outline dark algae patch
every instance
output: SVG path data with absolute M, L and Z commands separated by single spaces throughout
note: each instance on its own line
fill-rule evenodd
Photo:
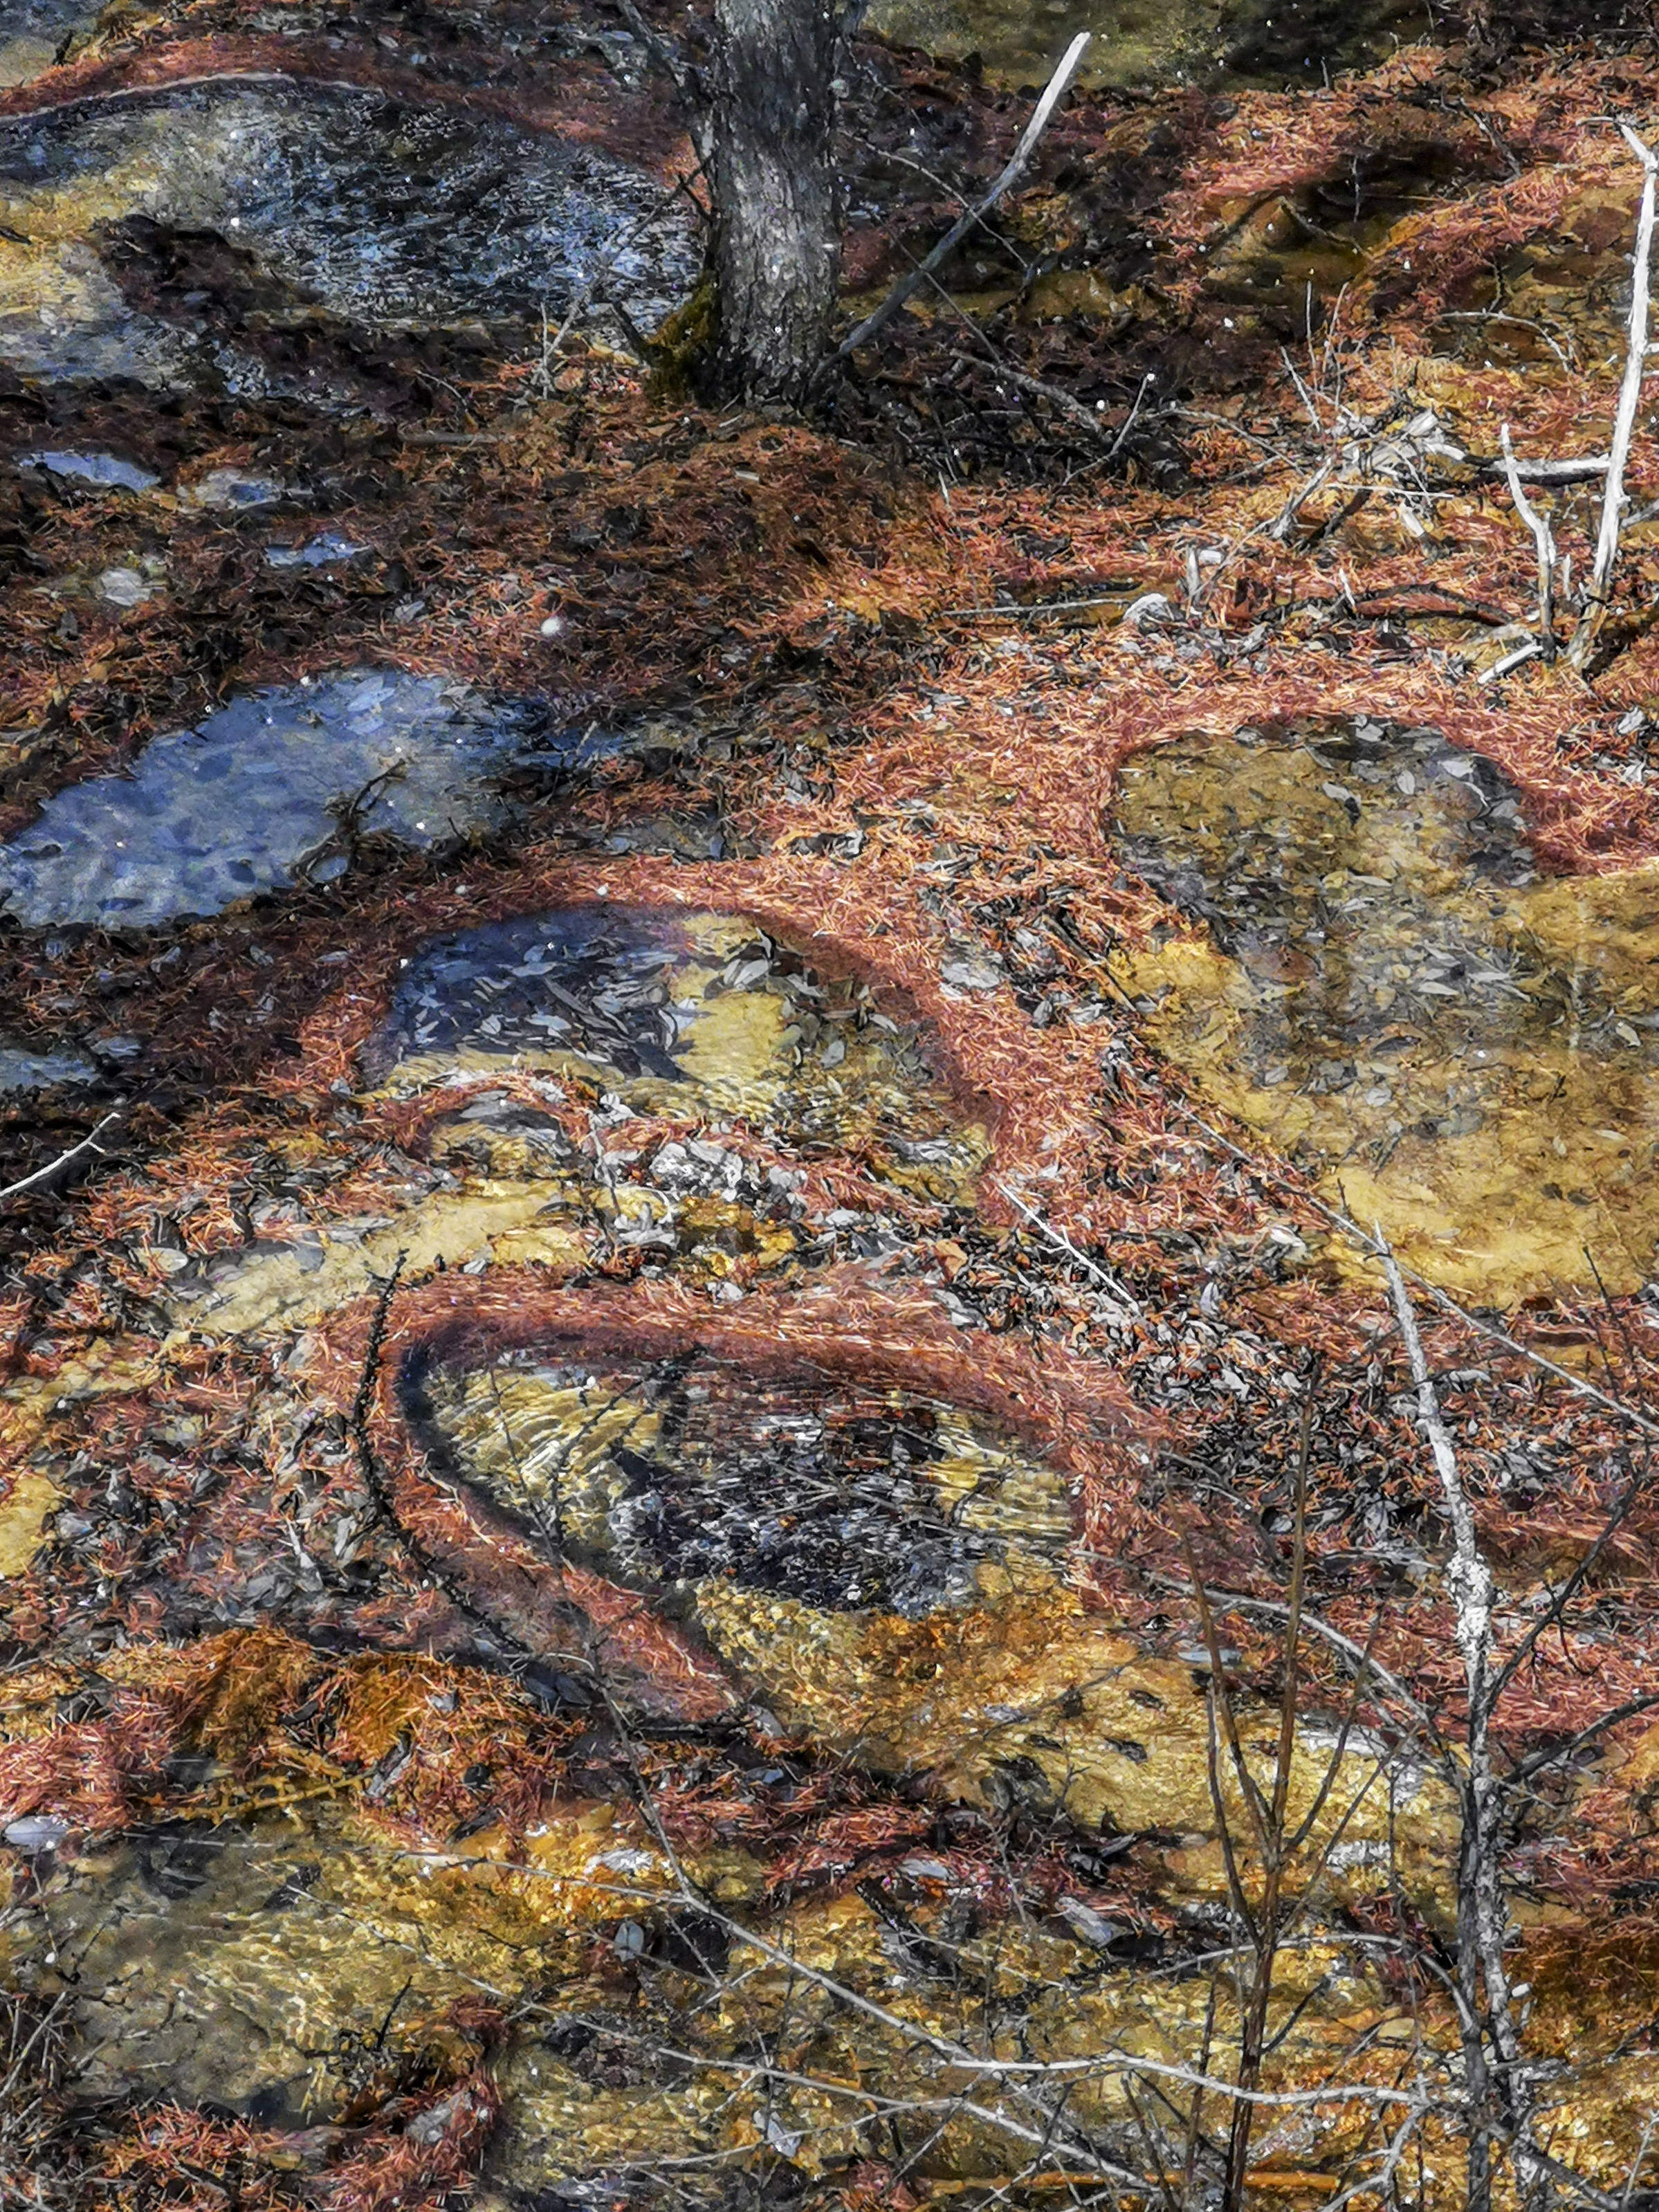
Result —
M 1071 1512 L 1063 1479 L 949 1407 L 898 1394 L 828 1389 L 808 1373 L 764 1386 L 708 1358 L 617 1368 L 561 1358 L 550 1353 L 464 1372 L 429 1368 L 406 1382 L 407 1401 L 453 1469 L 548 1547 L 639 1588 L 668 1592 L 695 1606 L 696 1585 L 708 1582 L 790 1597 L 818 1611 L 886 1610 L 918 1620 L 940 1607 L 966 1607 L 988 1588 L 1053 1582 L 1071 1538 Z
M 713 1114 L 766 1129 L 807 1153 L 863 1147 L 885 1179 L 943 1200 L 965 1199 L 987 1149 L 983 1127 L 966 1119 L 928 1062 L 917 1026 L 883 1010 L 863 978 L 821 976 L 804 953 L 741 915 L 603 903 L 493 925 L 436 940 L 416 951 L 398 975 L 388 1020 L 364 1048 L 364 1073 L 398 1092 L 508 1066 L 578 1075 L 635 1109 L 677 1117 Z

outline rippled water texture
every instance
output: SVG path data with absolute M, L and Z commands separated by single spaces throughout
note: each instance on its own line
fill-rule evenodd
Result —
M 867 984 L 818 976 L 803 956 L 742 915 L 631 908 L 602 903 L 478 928 L 434 940 L 413 957 L 398 980 L 387 1022 L 364 1052 L 364 1073 L 397 1089 L 416 1089 L 466 1069 L 487 1071 L 511 1063 L 597 1079 L 637 1112 L 735 1116 L 775 1130 L 794 1146 L 868 1150 L 877 1172 L 931 1198 L 966 1201 L 987 1147 L 984 1130 L 969 1122 L 928 1066 L 916 1034 L 874 1006 Z
M 28 926 L 147 927 L 218 911 L 242 898 L 345 873 L 354 838 L 379 831 L 415 846 L 431 846 L 499 822 L 506 811 L 491 776 L 526 757 L 544 763 L 576 759 L 586 742 L 580 729 L 544 742 L 536 714 L 520 704 L 493 702 L 459 682 L 367 669 L 318 682 L 246 696 L 191 729 L 154 738 L 128 775 L 100 775 L 56 794 L 29 830 L 0 848 L 0 906 Z
M 0 361 L 29 380 L 131 378 L 153 386 L 222 382 L 235 392 L 313 389 L 306 371 L 272 372 L 191 311 L 191 295 L 159 301 L 148 287 L 147 266 L 172 234 L 228 260 L 242 289 L 264 284 L 264 320 L 301 327 L 320 315 L 381 331 L 469 321 L 537 325 L 544 307 L 556 318 L 599 268 L 637 322 L 654 323 L 690 283 L 696 262 L 689 223 L 649 178 L 591 150 L 441 110 L 416 108 L 371 93 L 222 85 L 81 107 L 36 121 L 0 122 Z
M 866 21 L 878 36 L 961 59 L 977 53 L 989 78 L 1014 85 L 1042 83 L 1074 33 L 1087 30 L 1094 36 L 1082 73 L 1084 82 L 1124 85 L 1231 73 L 1299 78 L 1310 70 L 1317 82 L 1322 58 L 1332 69 L 1351 65 L 1379 46 L 1410 17 L 1408 0 L 1043 0 L 1042 6 L 1010 5 L 1008 0 L 877 0 Z
M 764 1727 L 805 1736 L 818 1749 L 880 1771 L 929 1771 L 952 1793 L 986 1805 L 1024 1804 L 1084 1830 L 1208 1826 L 1203 1687 L 1189 1666 L 1148 1659 L 1085 1607 L 1066 1583 L 1074 1547 L 1070 1483 L 1045 1455 L 978 1413 L 890 1384 L 778 1354 L 741 1359 L 695 1352 L 653 1359 L 606 1351 L 603 1342 L 553 1339 L 484 1362 L 416 1352 L 404 1364 L 402 1401 L 432 1475 L 468 1508 L 481 1571 L 505 1535 L 638 1593 L 715 1660 Z M 1411 1784 L 1392 1808 L 1420 1843 L 1435 1833 L 1436 1802 Z M 1297 1757 L 1296 1790 L 1313 1792 L 1318 1756 Z
M 1020 1584 L 1051 1583 L 1070 1541 L 1070 1510 L 1064 1483 L 1032 1457 L 981 1436 L 962 1415 L 901 1395 L 788 1383 L 760 1388 L 706 1359 L 618 1371 L 533 1359 L 455 1375 L 439 1370 L 410 1386 L 411 1402 L 459 1469 L 543 1542 L 623 1582 L 692 1604 L 702 1582 L 787 1595 L 823 1612 L 884 1608 L 915 1620 Z
M 1376 1217 L 1414 1262 L 1445 1285 L 1504 1299 L 1592 1279 L 1587 1249 L 1610 1285 L 1635 1287 L 1652 1273 L 1659 1218 L 1659 868 L 1603 878 L 1544 879 L 1529 851 L 1516 796 L 1487 763 L 1449 747 L 1436 732 L 1361 722 L 1182 743 L 1131 761 L 1122 770 L 1115 814 L 1133 863 L 1202 929 L 1133 957 L 1124 980 L 1152 1009 L 1148 1033 L 1220 1104 L 1326 1173 L 1328 1189 L 1366 1224 Z

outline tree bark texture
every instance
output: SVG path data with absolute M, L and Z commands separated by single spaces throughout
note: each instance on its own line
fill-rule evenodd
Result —
M 837 295 L 841 251 L 839 196 L 832 155 L 841 9 L 831 0 L 716 0 L 709 125 L 713 229 L 714 327 L 705 374 L 705 396 L 712 400 L 804 399 L 823 356 Z

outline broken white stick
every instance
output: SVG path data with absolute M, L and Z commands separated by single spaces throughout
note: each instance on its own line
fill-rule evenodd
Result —
M 1553 610 L 1556 550 L 1548 517 L 1530 504 L 1524 493 L 1511 444 L 1509 427 L 1506 422 L 1501 427 L 1500 440 L 1511 498 L 1519 516 L 1534 538 L 1537 555 L 1539 583 L 1539 645 L 1547 663 L 1554 661 L 1556 648 Z
M 1620 125 L 1623 137 L 1643 164 L 1644 175 L 1635 245 L 1626 359 L 1611 441 L 1597 548 L 1584 609 L 1571 641 L 1568 656 L 1575 670 L 1583 670 L 1607 611 L 1608 591 L 1618 550 L 1625 497 L 1623 480 L 1637 416 L 1647 355 L 1651 252 L 1656 217 L 1656 187 L 1659 181 L 1659 159 L 1627 125 Z
M 1477 684 L 1484 686 L 1496 680 L 1541 653 L 1542 648 L 1537 638 L 1529 638 L 1492 665 L 1479 673 L 1476 678 Z
M 916 267 L 897 283 L 872 313 L 837 347 L 832 359 L 840 362 L 866 343 L 904 306 L 960 241 L 1023 173 L 1048 123 L 1074 76 L 1092 35 L 1082 31 L 1073 39 L 1056 68 L 1007 164 L 985 196 L 968 210 Z

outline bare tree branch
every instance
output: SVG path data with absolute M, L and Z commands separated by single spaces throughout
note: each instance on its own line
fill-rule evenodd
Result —
M 1437 1399 L 1403 1277 L 1379 1225 L 1375 1232 L 1417 1394 L 1418 1419 L 1435 1463 L 1452 1536 L 1452 1555 L 1444 1576 L 1467 1681 L 1466 1771 L 1461 1781 L 1462 1814 L 1457 1874 L 1457 1966 L 1468 2096 L 1468 2212 L 1486 2212 L 1492 2200 L 1491 2139 L 1498 2134 L 1510 2142 L 1523 2190 L 1529 2189 L 1536 2169 L 1531 2154 L 1529 2078 L 1522 2066 L 1510 1981 L 1504 1959 L 1510 1917 L 1500 1877 L 1505 1795 L 1494 1769 L 1491 1734 L 1493 1709 L 1492 1657 L 1493 1581 Z
M 115 1110 L 102 1118 L 88 1135 L 51 1163 L 0 1190 L 1 1202 L 49 1182 L 56 1176 L 89 1152 L 101 1158 L 109 1156 L 99 1141 L 104 1133 L 123 1119 L 123 1109 Z

